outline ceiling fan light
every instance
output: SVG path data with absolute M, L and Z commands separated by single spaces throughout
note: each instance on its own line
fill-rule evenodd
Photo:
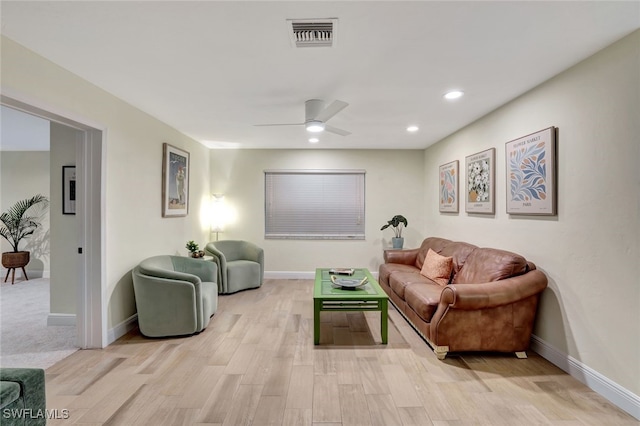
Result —
M 316 133 L 324 131 L 325 127 L 325 123 L 318 121 L 308 121 L 305 125 L 307 131 L 309 132 Z

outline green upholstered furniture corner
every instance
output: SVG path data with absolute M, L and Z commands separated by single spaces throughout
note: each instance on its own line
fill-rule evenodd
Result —
M 211 317 L 217 311 L 218 297 L 217 285 L 218 267 L 214 262 L 180 256 L 161 255 L 144 259 L 132 272 L 139 327 L 142 334 L 148 337 L 160 337 L 186 335 L 197 333 L 205 329 Z
M 43 369 L 27 368 L 0 368 L 0 422 L 3 426 L 24 425 L 35 426 L 46 425 L 46 417 L 45 374 Z
M 220 294 L 228 294 L 247 289 L 257 288 L 262 285 L 264 274 L 264 253 L 263 249 L 250 242 L 238 240 L 225 240 L 221 241 L 211 242 L 206 245 L 204 250 L 206 254 L 213 257 L 213 262 L 218 265 L 218 290 Z

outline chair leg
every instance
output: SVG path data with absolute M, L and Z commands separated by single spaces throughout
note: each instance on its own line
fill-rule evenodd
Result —
M 24 267 L 20 268 L 22 269 L 23 275 L 25 279 L 26 280 L 28 281 L 29 279 L 28 278 Z
M 8 267 L 7 272 L 4 282 L 6 283 L 12 268 L 9 268 Z
M 13 268 L 11 269 L 12 273 L 12 280 L 11 284 L 13 285 L 14 284 L 15 274 L 15 268 Z

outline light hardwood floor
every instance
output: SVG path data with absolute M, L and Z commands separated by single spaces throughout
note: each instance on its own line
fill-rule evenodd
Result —
M 105 349 L 79 351 L 46 370 L 47 409 L 52 410 L 69 410 L 69 418 L 50 421 L 49 425 L 324 425 L 375 425 L 379 426 L 410 425 L 636 425 L 640 423 L 533 352 L 523 361 L 512 355 L 488 354 L 452 356 L 441 362 L 392 306 L 389 313 L 389 345 L 380 344 L 379 313 L 322 313 L 321 345 L 313 346 L 312 280 L 267 280 L 262 288 L 220 297 L 218 311 L 205 331 L 196 336 L 167 339 L 146 339 L 135 330 Z

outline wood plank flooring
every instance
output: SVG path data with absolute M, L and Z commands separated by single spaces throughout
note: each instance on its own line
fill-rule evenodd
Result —
M 441 362 L 392 306 L 389 310 L 389 345 L 381 345 L 379 313 L 321 313 L 321 345 L 313 346 L 312 280 L 267 280 L 261 288 L 219 298 L 219 309 L 206 330 L 198 335 L 182 338 L 146 339 L 135 330 L 103 350 L 81 350 L 46 370 L 47 409 L 52 410 L 69 410 L 69 418 L 49 420 L 49 425 L 312 425 L 433 426 L 459 425 L 636 425 L 640 423 L 533 352 L 524 360 L 501 354 L 454 355 Z

